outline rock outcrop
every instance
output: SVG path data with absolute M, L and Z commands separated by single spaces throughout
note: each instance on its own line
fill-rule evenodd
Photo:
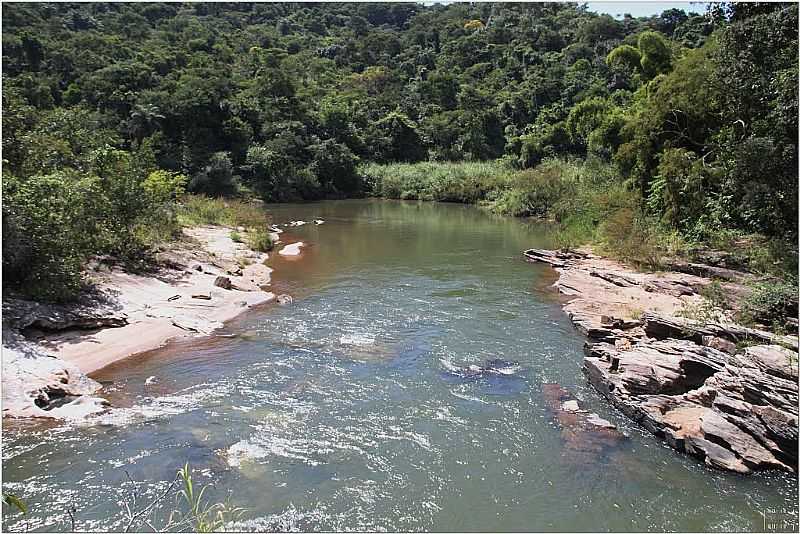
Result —
M 589 338 L 585 346 L 584 372 L 593 387 L 622 412 L 677 450 L 697 457 L 712 467 L 742 473 L 770 469 L 796 471 L 798 466 L 798 339 L 728 323 L 694 321 L 674 315 L 684 303 L 699 298 L 694 289 L 711 282 L 696 275 L 683 275 L 689 280 L 682 280 L 673 273 L 660 274 L 636 273 L 617 263 L 586 253 L 531 250 L 524 253 L 527 260 L 548 263 L 562 275 L 555 285 L 561 293 L 573 298 L 564 306 L 576 327 Z M 632 306 L 640 312 L 637 318 L 624 315 Z M 646 293 L 659 293 L 659 299 L 647 298 Z M 701 267 L 693 267 L 694 272 L 705 272 Z M 620 308 L 620 301 L 624 301 L 629 308 Z
M 263 263 L 269 256 L 230 239 L 231 228 L 203 226 L 184 230 L 185 238 L 172 244 L 169 249 L 158 252 L 156 264 L 148 272 L 129 272 L 117 265 L 106 268 L 108 260 L 86 273 L 94 288 L 80 297 L 79 302 L 62 305 L 42 304 L 6 295 L 3 301 L 3 346 L 2 371 L 3 416 L 28 417 L 74 418 L 105 409 L 105 401 L 92 396 L 101 386 L 86 375 L 124 358 L 158 347 L 178 336 L 201 334 L 209 335 L 246 309 L 270 301 L 274 296 L 263 288 L 269 285 L 271 269 Z M 225 273 L 236 272 L 236 285 Z

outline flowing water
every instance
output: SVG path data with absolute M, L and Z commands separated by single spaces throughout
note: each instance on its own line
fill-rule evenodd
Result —
M 71 528 L 68 509 L 73 506 L 76 529 L 118 529 L 124 527 L 123 504 L 137 481 L 140 504 L 162 492 L 179 467 L 189 461 L 197 483 L 212 485 L 206 495 L 213 500 L 229 499 L 247 510 L 235 528 L 258 530 L 606 531 L 691 530 L 763 530 L 765 511 L 796 510 L 797 484 L 790 475 L 762 474 L 746 477 L 720 473 L 673 451 L 620 416 L 589 388 L 581 372 L 582 340 L 545 287 L 554 280 L 548 268 L 522 262 L 522 249 L 550 244 L 546 225 L 492 216 L 469 206 L 377 201 L 336 201 L 270 207 L 275 223 L 323 218 L 326 224 L 290 228 L 285 235 L 311 244 L 299 259 L 273 258 L 275 290 L 295 296 L 293 306 L 268 305 L 234 320 L 215 338 L 184 340 L 108 368 L 98 375 L 115 409 L 95 423 L 64 425 L 5 421 L 3 445 L 3 489 L 21 496 L 31 508 L 28 518 L 7 512 L 3 525 L 6 529 L 63 530 Z M 541 384 L 556 381 L 620 427 L 630 438 L 618 448 L 576 457 L 565 453 L 560 431 L 544 403 Z M 452 370 L 500 358 L 507 372 L 467 378 Z M 168 499 L 157 506 L 164 513 L 176 503 Z

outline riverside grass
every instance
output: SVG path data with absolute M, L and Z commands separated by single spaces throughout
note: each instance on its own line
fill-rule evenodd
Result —
M 269 223 L 268 216 L 260 204 L 251 200 L 242 199 L 214 198 L 201 195 L 186 195 L 180 199 L 178 210 L 178 220 L 182 226 L 194 226 L 204 224 L 229 226 L 234 227 L 263 228 Z
M 648 213 L 635 192 L 631 190 L 613 165 L 598 158 L 580 159 L 549 158 L 531 169 L 516 169 L 506 160 L 471 162 L 432 162 L 383 164 L 369 163 L 357 168 L 368 193 L 376 197 L 392 199 L 438 201 L 477 204 L 494 213 L 520 217 L 535 217 L 552 220 L 559 224 L 554 237 L 554 247 L 567 250 L 590 243 L 601 253 L 645 269 L 660 269 L 663 257 L 678 256 L 691 257 L 693 249 L 716 245 L 722 234 L 730 231 L 711 228 L 702 236 L 688 236 L 671 229 L 658 218 Z M 744 236 L 737 232 L 737 241 L 745 240 L 749 247 L 739 260 L 755 272 L 771 273 L 783 278 L 797 267 L 796 258 L 784 258 L 787 247 L 761 236 Z M 725 234 L 726 241 L 733 239 Z

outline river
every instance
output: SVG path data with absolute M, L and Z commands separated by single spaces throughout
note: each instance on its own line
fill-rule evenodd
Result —
M 261 530 L 602 531 L 762 531 L 764 510 L 796 509 L 797 485 L 794 477 L 775 473 L 745 477 L 718 472 L 669 448 L 618 414 L 588 386 L 581 372 L 583 341 L 546 287 L 554 279 L 546 267 L 522 261 L 523 248 L 550 246 L 548 227 L 541 223 L 493 216 L 473 207 L 432 203 L 351 200 L 268 207 L 276 223 L 321 218 L 326 222 L 286 230 L 311 245 L 299 259 L 273 258 L 275 290 L 295 296 L 292 306 L 266 305 L 231 322 L 214 338 L 183 340 L 107 368 L 97 375 L 115 409 L 91 425 L 4 421 L 3 489 L 21 496 L 31 508 L 28 517 L 6 512 L 3 525 L 6 530 L 69 530 L 72 505 L 77 529 L 118 529 L 125 526 L 121 503 L 137 481 L 143 502 L 161 492 L 185 461 L 192 466 L 196 483 L 213 485 L 206 494 L 213 501 L 227 498 L 246 510 L 236 528 Z M 621 428 L 630 438 L 617 449 L 578 459 L 565 454 L 561 434 L 543 402 L 542 383 L 557 382 Z M 465 379 L 447 371 L 453 366 L 477 365 L 498 358 L 516 366 L 514 374 Z M 164 512 L 175 505 L 170 499 L 159 506 Z

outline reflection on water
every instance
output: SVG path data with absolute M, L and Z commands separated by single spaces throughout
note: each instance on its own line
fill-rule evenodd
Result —
M 112 529 L 124 526 L 118 501 L 125 497 L 127 472 L 153 497 L 185 462 L 191 462 L 199 482 L 214 484 L 209 497 L 222 500 L 228 495 L 248 512 L 236 528 L 252 530 L 433 530 L 438 531 L 759 530 L 763 524 L 760 509 L 793 506 L 798 485 L 789 477 L 775 474 L 740 477 L 714 471 L 667 448 L 617 415 L 587 386 L 580 371 L 582 342 L 554 300 L 540 290 L 551 273 L 521 260 L 521 249 L 548 245 L 547 228 L 539 224 L 493 217 L 472 207 L 376 201 L 341 201 L 270 208 L 276 222 L 322 218 L 327 222 L 286 230 L 309 245 L 299 262 L 273 258 L 275 291 L 294 295 L 294 305 L 264 307 L 225 326 L 226 337 L 178 342 L 101 372 L 108 396 L 117 408 L 90 424 L 62 426 L 44 422 L 6 423 L 3 445 L 3 489 L 21 495 L 32 507 L 27 525 L 15 514 L 4 515 L 6 529 L 69 529 L 68 507 L 74 502 L 78 529 Z M 587 407 L 619 425 L 630 438 L 605 455 L 566 455 L 563 438 L 542 396 L 542 383 L 559 383 L 587 403 Z

